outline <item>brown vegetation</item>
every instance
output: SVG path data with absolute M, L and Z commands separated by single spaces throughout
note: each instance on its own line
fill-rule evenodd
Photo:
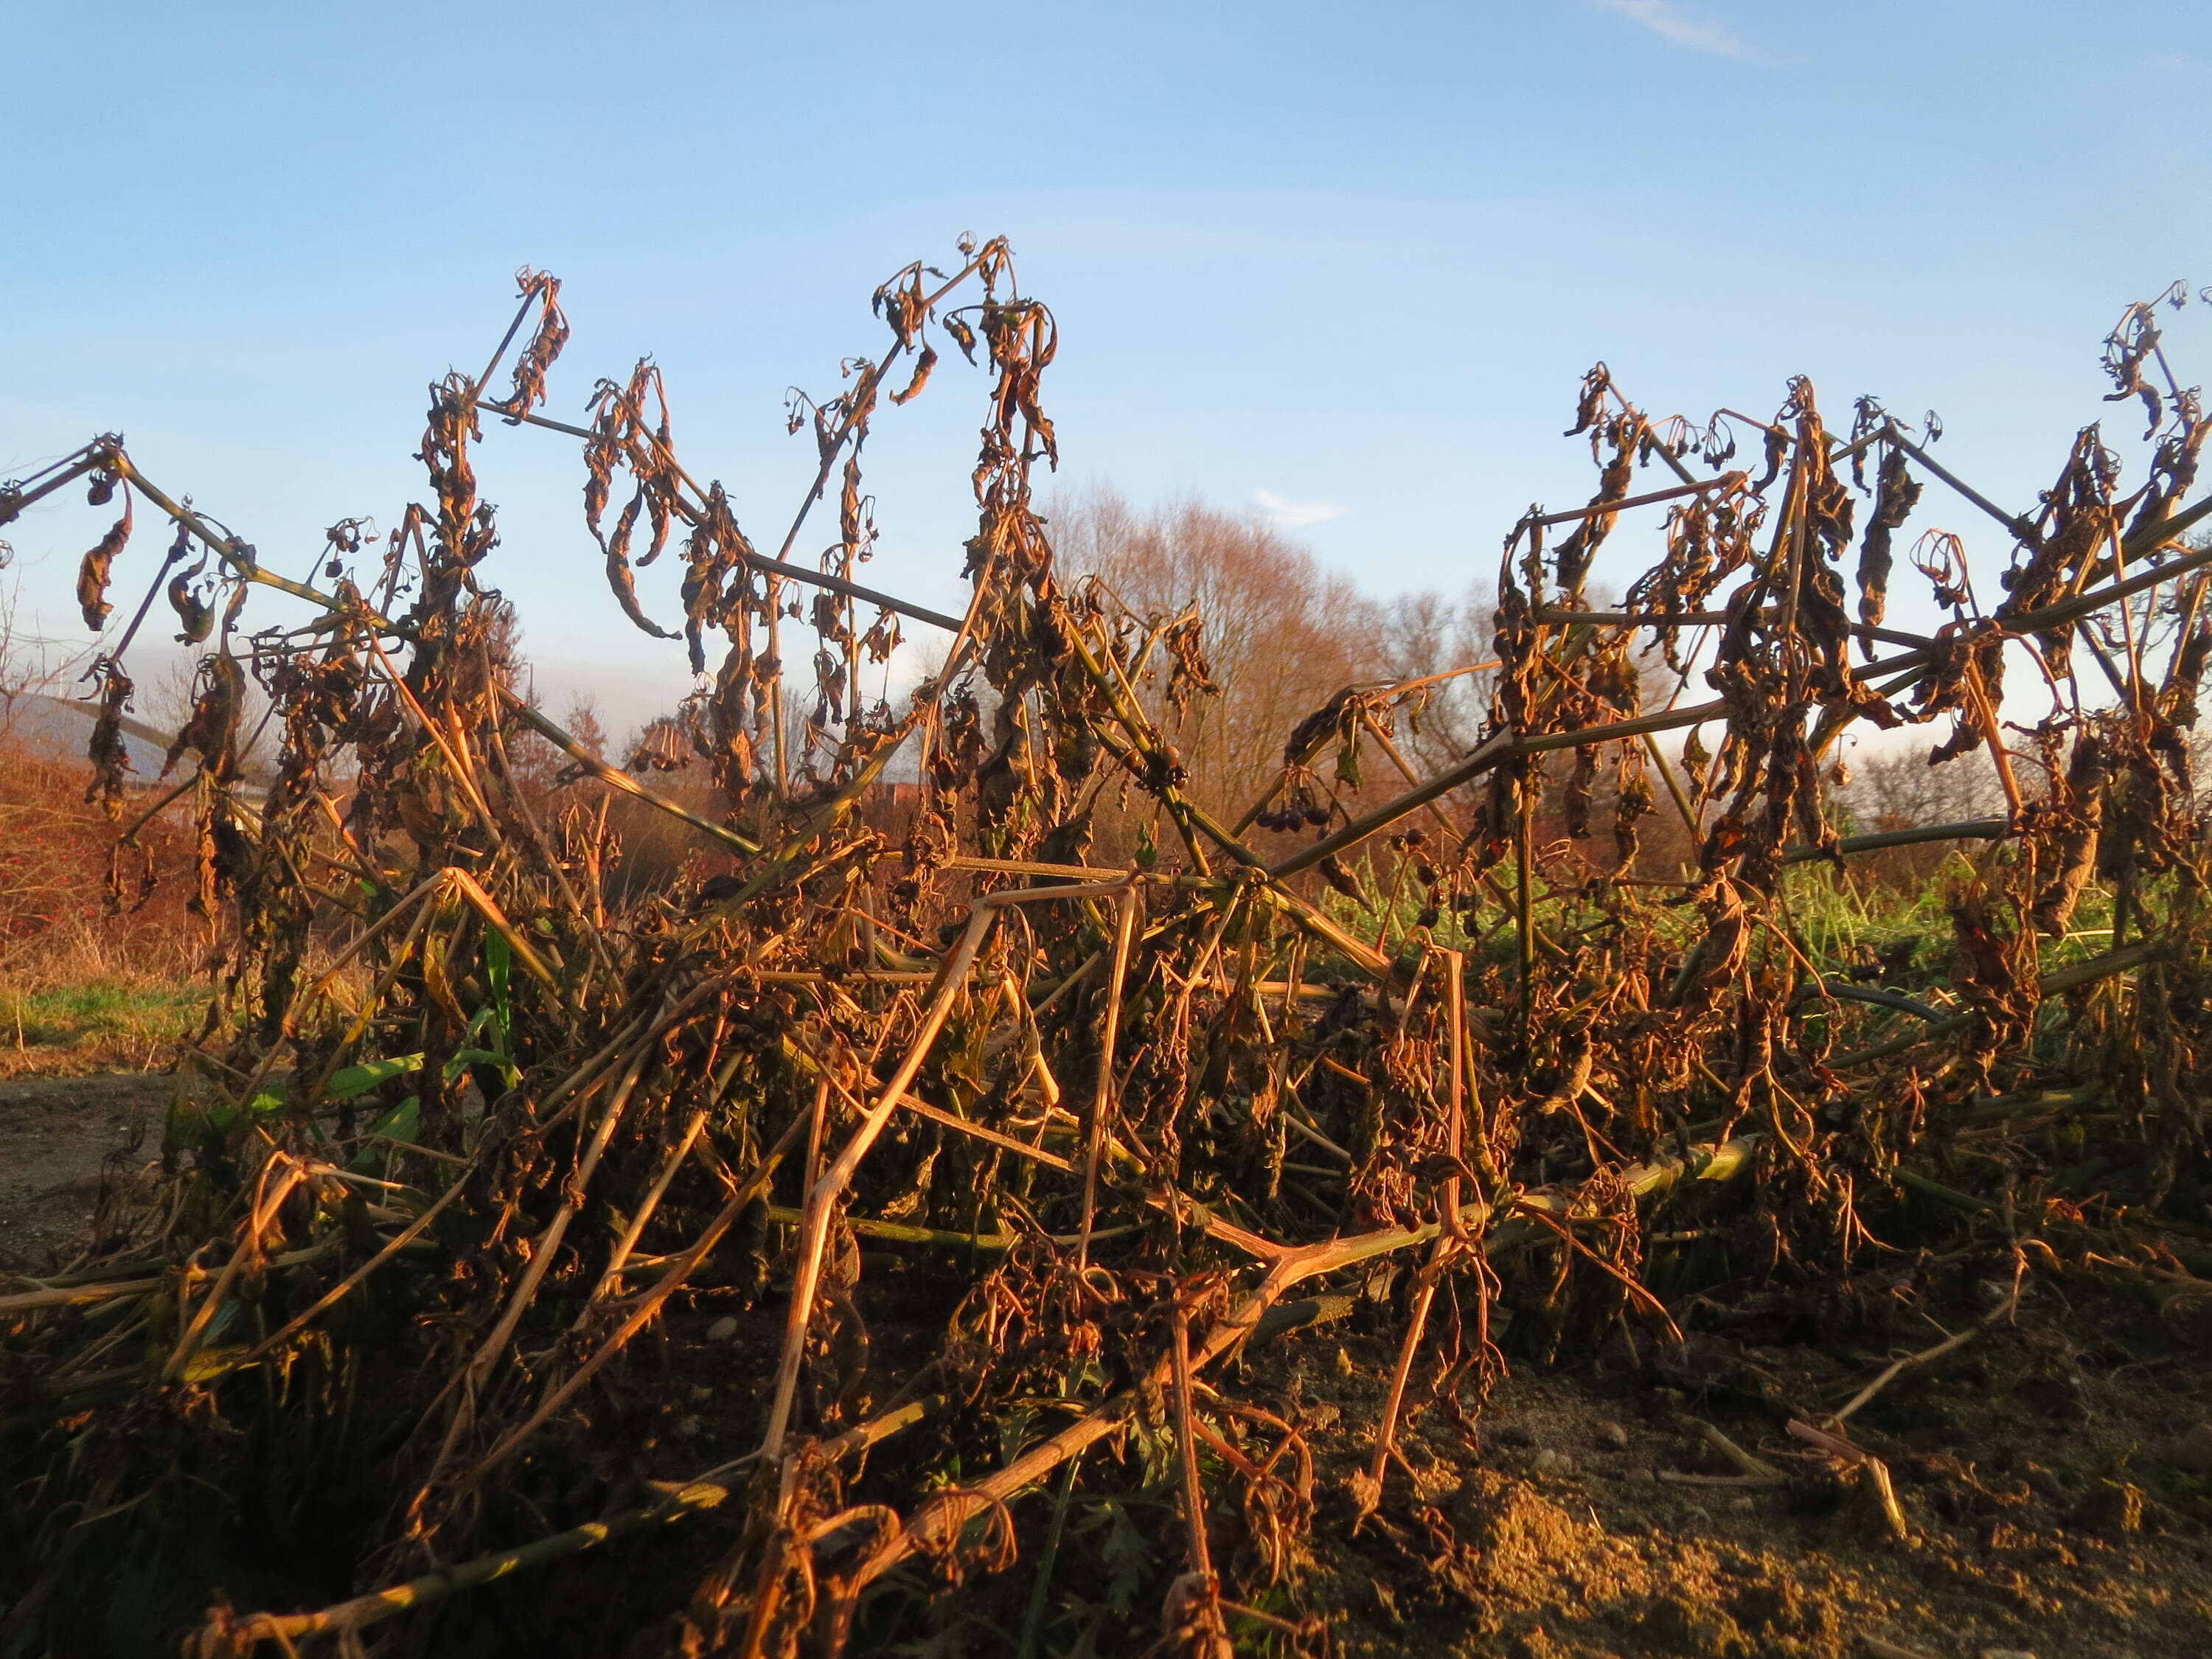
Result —
M 179 812 L 155 812 L 125 846 L 117 844 L 117 826 L 87 799 L 91 771 L 81 760 L 60 761 L 19 735 L 9 716 L 22 690 L 0 694 L 0 1073 L 109 1070 L 168 1063 L 192 1005 L 206 1001 L 192 987 L 205 935 L 185 910 L 191 829 Z M 143 788 L 128 796 L 133 815 L 157 803 L 158 794 Z
M 2152 313 L 2132 309 L 2111 348 L 2119 389 L 2154 406 L 2153 456 L 2132 494 L 2092 428 L 2034 515 L 1998 517 L 2011 567 L 1976 586 L 1948 532 L 1912 544 L 1948 620 L 1929 637 L 1885 625 L 1892 550 L 1923 481 L 1954 487 L 1917 433 L 1863 399 L 1846 435 L 1797 380 L 1771 422 L 1656 420 L 1593 370 L 1575 421 L 1601 471 L 1591 502 L 1511 526 L 1488 629 L 1416 605 L 1364 648 L 1328 624 L 1328 585 L 1257 531 L 1189 509 L 1146 524 L 1103 499 L 1071 515 L 1086 570 L 1061 564 L 1030 492 L 1056 441 L 1039 396 L 1055 328 L 995 241 L 896 275 L 874 297 L 890 335 L 835 399 L 797 404 L 838 530 L 818 565 L 753 544 L 724 491 L 678 465 L 659 370 L 601 382 L 582 428 L 538 413 L 567 330 L 552 279 L 525 271 L 515 325 L 486 373 L 435 385 L 422 449 L 432 493 L 379 550 L 337 527 L 318 586 L 291 584 L 161 488 L 109 437 L 0 495 L 0 520 L 73 483 L 115 511 L 82 580 L 88 626 L 132 566 L 131 502 L 219 561 L 220 591 L 172 599 L 216 643 L 181 746 L 196 753 L 192 891 L 213 928 L 219 1015 L 183 1056 L 158 1174 L 114 1195 L 88 1255 L 3 1292 L 8 1639 L 111 1651 L 184 1627 L 205 1656 L 376 1638 L 392 1648 L 757 1654 L 896 1650 L 942 1635 L 949 1579 L 1020 1653 L 1313 1649 L 1335 1613 L 1312 1557 L 1317 1527 L 1389 1540 L 1431 1595 L 1483 1606 L 1483 1572 L 1543 1572 L 1559 1518 L 1474 1477 L 1445 1504 L 1407 1455 L 1421 1415 L 1469 1435 L 1505 1365 L 1614 1342 L 1650 1386 L 1756 1389 L 1779 1442 L 1739 1470 L 1886 1538 L 1975 1547 L 1971 1474 L 1908 1501 L 1855 1414 L 1910 1364 L 1823 1400 L 1834 1373 L 1784 1380 L 1698 1336 L 1701 1321 L 1838 1342 L 1886 1331 L 1898 1302 L 1991 1283 L 1990 1330 L 2037 1281 L 2118 1273 L 2189 1324 L 2207 1212 L 2204 849 L 2186 738 L 2211 638 L 2194 396 L 2162 385 Z M 714 789 L 680 799 L 607 763 L 523 697 L 470 457 L 498 419 L 582 440 L 587 516 L 617 605 L 708 677 L 673 726 Z M 1942 721 L 1941 765 L 1990 764 L 2003 816 L 1902 832 L 1961 849 L 1911 948 L 1868 964 L 1834 917 L 1867 841 L 1841 833 L 1833 749 L 1846 730 Z M 988 380 L 965 613 L 942 617 L 857 581 L 871 536 L 859 459 L 880 420 L 930 382 L 943 347 Z M 1366 1296 L 1384 1371 L 1324 1490 L 1304 1419 L 1239 1378 L 1256 1346 Z M 614 801 L 679 823 L 724 869 L 625 894 L 612 859 Z M 951 641 L 906 708 L 866 704 L 861 672 L 916 625 Z M 1588 574 L 1623 514 L 1663 519 L 1664 555 L 1608 607 Z M 243 798 L 237 744 L 248 675 L 271 697 L 281 746 L 265 799 Z M 1497 661 L 1480 731 L 1438 691 L 1486 632 Z M 870 806 L 907 744 L 921 778 L 902 839 Z M 315 629 L 242 631 L 256 586 L 314 605 Z M 111 721 L 94 742 L 94 796 L 128 815 Z M 635 579 L 664 553 L 683 564 L 679 623 Z M 1697 1642 L 1696 1611 L 1651 1607 L 1638 1640 Z M 2143 1494 L 2108 1479 L 2093 1524 L 2124 1531 Z M 502 1581 L 583 1556 L 540 1601 Z M 130 691 L 118 645 L 97 666 L 111 714 Z M 1789 1636 L 1832 1654 L 1849 1633 L 1829 1624 Z
M 1111 489 L 1097 489 L 1051 514 L 1055 559 L 1066 577 L 1093 579 L 1128 616 L 1167 619 L 1162 649 L 1171 649 L 1179 626 L 1200 642 L 1208 690 L 1176 702 L 1171 677 L 1140 685 L 1139 699 L 1173 741 L 1194 801 L 1231 818 L 1277 781 L 1286 738 L 1308 716 L 1349 694 L 1374 697 L 1408 755 L 1434 769 L 1471 749 L 1487 699 L 1489 592 L 1478 583 L 1457 603 L 1428 592 L 1381 604 L 1258 520 L 1188 501 L 1141 514 Z M 1346 801 L 1360 799 L 1360 785 L 1346 777 Z M 1395 792 L 1395 774 L 1382 781 L 1376 799 Z

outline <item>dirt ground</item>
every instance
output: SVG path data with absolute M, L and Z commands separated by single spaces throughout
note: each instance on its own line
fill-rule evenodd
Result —
M 135 1139 L 143 1148 L 158 1141 L 159 1116 L 168 1098 L 171 1080 L 156 1073 L 133 1073 L 68 1078 L 19 1076 L 0 1079 L 0 1272 L 33 1274 L 52 1271 L 81 1239 L 90 1220 L 106 1156 L 126 1153 Z
M 1790 1437 L 1786 1421 L 1839 1401 L 1883 1369 L 1885 1352 L 1851 1360 L 1809 1346 L 1768 1347 L 1694 1332 L 1681 1364 L 1632 1364 L 1615 1352 L 1547 1373 L 1524 1364 L 1498 1387 L 1471 1436 L 1431 1411 L 1403 1438 L 1408 1467 L 1394 1472 L 1380 1512 L 1356 1528 L 1349 1480 L 1365 1462 L 1389 1364 L 1387 1345 L 1352 1337 L 1334 1349 L 1310 1341 L 1281 1366 L 1285 1400 L 1313 1439 L 1321 1486 L 1310 1599 L 1332 1613 L 1340 1655 L 1425 1653 L 1543 1659 L 1626 1655 L 1826 1656 L 1900 1650 L 1942 1659 L 2033 1652 L 2039 1659 L 2150 1659 L 2212 1653 L 2211 1433 L 2188 1438 L 2212 1413 L 2202 1361 L 2166 1353 L 2147 1364 L 2129 1339 L 2164 1348 L 2163 1330 L 2115 1328 L 2117 1310 L 2100 1308 L 2101 1344 L 2066 1336 L 2075 1316 L 2030 1297 L 2016 1326 L 1991 1331 L 1943 1364 L 1893 1385 L 1851 1421 L 1852 1442 L 1884 1461 L 1910 1535 L 1895 1540 L 1867 1474 Z M 1753 1480 L 1714 1444 L 1707 1426 L 1782 1477 Z
M 2002 1297 L 1990 1262 L 1965 1257 L 1894 1285 L 1895 1319 L 1879 1332 L 1850 1338 L 1784 1297 L 1692 1305 L 1679 1350 L 1619 1329 L 1599 1350 L 1517 1364 L 1470 1423 L 1430 1401 L 1413 1411 L 1378 1510 L 1361 1518 L 1354 1498 L 1395 1357 L 1390 1290 L 1378 1280 L 1334 1322 L 1291 1332 L 1250 1353 L 1233 1391 L 1298 1427 L 1313 1453 L 1315 1523 L 1295 1551 L 1285 1610 L 1320 1615 L 1341 1659 L 1413 1653 L 1480 1659 L 1924 1656 L 1926 1659 L 2172 1659 L 2212 1653 L 2212 1303 L 2115 1273 L 2031 1280 L 2016 1311 L 1942 1358 L 1899 1375 L 1850 1418 L 1849 1437 L 1887 1470 L 1906 1532 L 1898 1537 L 1873 1470 L 1792 1437 L 1789 1422 L 1826 1419 L 1890 1363 L 1978 1322 Z M 148 1157 L 168 1085 L 161 1076 L 133 1075 L 0 1082 L 0 1272 L 48 1273 L 81 1242 L 106 1159 L 137 1139 L 124 1166 Z M 696 1461 L 727 1430 L 737 1444 L 751 1427 L 708 1414 L 668 1450 Z M 1224 1557 L 1239 1550 L 1239 1498 L 1224 1487 L 1212 1521 Z M 726 1352 L 702 1312 L 671 1317 L 671 1337 Z
M 1617 1329 L 1596 1352 L 1563 1351 L 1549 1367 L 1522 1357 L 1468 1423 L 1429 1400 L 1413 1414 L 1378 1509 L 1363 1519 L 1358 1501 L 1404 1313 L 1379 1279 L 1343 1316 L 1255 1346 L 1222 1391 L 1297 1426 L 1312 1455 L 1314 1514 L 1272 1610 L 1323 1620 L 1334 1659 L 1431 1654 L 1458 1659 L 2193 1659 L 2212 1654 L 2212 1309 L 2122 1272 L 2032 1278 L 2009 1315 L 1995 1256 L 1967 1255 L 1899 1273 L 1869 1329 L 1848 1336 L 1836 1315 L 1775 1295 L 1690 1304 L 1680 1349 Z M 1022 1559 L 1005 1576 L 966 1587 L 967 1613 L 863 1628 L 852 1653 L 987 1655 L 1021 1617 L 1049 1502 L 1039 1496 L 1016 1506 Z M 676 1345 L 730 1355 L 696 1401 L 754 1392 L 745 1357 L 768 1364 L 781 1314 L 769 1305 L 716 1340 L 703 1310 L 671 1319 Z M 1793 1437 L 1791 1421 L 1826 1424 L 1890 1364 L 1984 1325 L 1950 1354 L 1900 1372 L 1848 1417 L 1849 1443 L 1880 1462 L 1905 1530 L 1899 1536 L 1870 1468 Z M 732 1418 L 699 1402 L 672 1429 L 671 1472 L 742 1453 L 758 1433 L 744 1407 Z M 1211 1480 L 1214 1554 L 1249 1586 L 1255 1534 L 1248 1484 L 1224 1468 Z M 880 1340 L 898 1303 L 872 1267 L 863 1304 Z M 1138 1615 L 1083 1652 L 1139 1654 L 1148 1647 Z M 1077 1569 L 1054 1585 L 1054 1599 L 1109 1600 Z M 1155 1495 L 1158 1526 L 1172 1530 L 1172 1498 Z M 1105 1472 L 1103 1492 L 1127 1486 L 1126 1468 Z

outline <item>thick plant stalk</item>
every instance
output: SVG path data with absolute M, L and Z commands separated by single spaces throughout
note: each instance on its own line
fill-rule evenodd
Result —
M 1468 1059 L 1464 957 L 1459 951 L 1437 948 L 1435 954 L 1443 967 L 1449 1044 L 1446 1152 L 1453 1168 L 1441 1185 L 1443 1213 L 1448 1225 L 1455 1227 L 1462 1203 L 1462 1178 L 1459 1172 L 1465 1165 Z M 1485 1192 L 1485 1201 L 1494 1200 L 1493 1193 Z M 1486 1147 L 1483 1162 L 1489 1162 Z
M 186 1266 L 160 1276 L 112 1279 L 74 1285 L 65 1285 L 0 1297 L 0 1315 L 25 1314 L 70 1307 L 88 1306 L 106 1301 L 155 1294 L 181 1284 L 186 1286 L 219 1275 L 221 1270 Z M 304 1248 L 269 1256 L 264 1264 L 270 1268 L 289 1267 L 319 1261 L 334 1253 L 338 1245 L 334 1238 Z
M 1749 475 L 1741 471 L 1729 471 L 1708 479 L 1697 480 L 1626 498 L 1588 505 L 1583 507 L 1531 517 L 1523 520 L 1528 525 L 1547 526 L 1577 522 L 1595 517 L 1613 514 L 1689 495 L 1716 490 L 1732 491 L 1748 481 Z
M 532 945 L 527 942 L 480 883 L 469 872 L 456 868 L 447 872 L 454 890 L 480 912 L 486 923 L 498 933 L 526 970 L 557 997 L 566 994 L 560 981 Z
M 1898 1499 L 1888 1468 L 1881 1459 L 1837 1435 L 1794 1419 L 1786 1425 L 1789 1434 L 1832 1455 L 1858 1464 L 1866 1473 L 1891 1539 L 1899 1544 L 1909 1543 L 1914 1535 L 1912 1528 Z
M 693 1111 L 676 1144 L 669 1150 L 659 1171 L 616 1244 L 588 1302 L 601 1302 L 620 1280 L 629 1256 L 706 1123 L 709 1111 L 703 1107 Z M 588 1306 L 585 1314 L 580 1314 L 575 1328 L 580 1328 L 589 1315 Z
M 1449 1238 L 1438 1238 L 1431 1259 L 1419 1275 L 1392 1378 L 1379 1418 L 1364 1487 L 1355 1495 L 1363 1514 L 1371 1512 L 1380 1503 L 1391 1461 L 1399 1457 L 1395 1435 L 1405 1395 L 1433 1302 L 1437 1275 L 1452 1247 Z
M 1099 1165 L 1115 1103 L 1114 1065 L 1132 944 L 1141 912 L 1141 891 L 1132 881 L 1117 899 L 1114 951 L 1104 1004 L 1100 1056 L 1085 1152 L 1083 1200 L 1075 1268 L 1079 1276 L 1087 1266 L 1095 1218 Z
M 920 1069 L 964 986 L 966 973 L 1001 908 L 1015 904 L 1122 895 L 1126 889 L 1119 883 L 1023 890 L 988 895 L 976 901 L 961 937 L 939 969 L 938 985 L 902 1061 L 830 1166 L 808 1193 L 796 1258 L 785 1342 L 761 1453 L 773 1461 L 783 1455 L 808 1328 L 835 1206 Z
M 505 1460 L 656 1317 L 659 1310 L 714 1249 L 748 1205 L 757 1201 L 803 1129 L 811 1127 L 815 1113 L 795 1119 L 752 1175 L 740 1185 L 695 1241 L 670 1262 L 659 1281 L 640 1298 L 617 1328 L 597 1351 L 560 1385 L 549 1390 L 530 1416 L 512 1430 L 471 1470 L 471 1480 L 478 1480 Z
M 259 1187 L 240 1225 L 239 1240 L 231 1257 L 183 1333 L 161 1373 L 162 1382 L 173 1382 L 185 1373 L 228 1291 L 249 1262 L 263 1259 L 262 1237 L 287 1197 L 307 1179 L 307 1170 L 295 1159 L 281 1153 L 262 1167 Z M 270 1176 L 276 1176 L 271 1191 Z
M 2017 1309 L 2018 1299 L 2016 1291 L 1976 1324 L 1967 1327 L 1940 1343 L 1893 1361 L 1832 1414 L 1832 1422 L 1841 1425 L 1905 1371 L 1930 1364 L 1964 1346 L 1978 1336 L 2013 1317 Z
M 2048 996 L 2139 969 L 2167 954 L 2166 947 L 2154 942 L 2126 946 L 2103 957 L 2046 974 L 2039 981 L 2040 995 Z M 1954 1015 L 1925 1024 L 1881 1042 L 1831 1058 L 1826 1062 L 1831 1069 L 1844 1069 L 1866 1064 L 1971 1028 L 1978 1016 L 1970 1013 Z
M 1066 1158 L 935 1107 L 909 1091 L 901 1097 L 897 1103 L 902 1109 L 953 1132 L 1064 1173 L 1073 1167 Z M 845 1084 L 818 1059 L 796 1042 L 787 1046 L 787 1052 L 803 1067 L 819 1075 L 824 1085 L 857 1110 L 866 1110 Z M 893 982 L 910 982 L 912 979 L 932 979 L 935 975 L 911 975 Z
M 457 1393 L 440 1453 L 411 1507 L 418 1513 L 429 1495 L 438 1471 L 452 1457 L 476 1419 L 480 1392 L 493 1369 L 499 1364 L 524 1313 L 535 1297 L 568 1227 L 582 1207 L 585 1192 L 643 1069 L 652 1058 L 651 1048 L 641 1045 L 601 1114 L 572 1176 L 563 1184 L 563 1201 L 550 1222 L 533 1243 L 532 1256 L 497 1322 L 448 1389 Z
M 424 1575 L 414 1580 L 308 1613 L 283 1615 L 259 1613 L 240 1619 L 220 1610 L 191 1639 L 186 1651 L 198 1659 L 243 1659 L 264 1643 L 275 1643 L 289 1653 L 309 1638 L 349 1635 L 403 1612 L 431 1604 L 530 1567 L 542 1565 L 720 1505 L 730 1498 L 728 1486 L 702 1480 L 689 1484 L 654 1504 Z
M 256 1363 L 306 1328 L 355 1290 L 378 1267 L 384 1266 L 421 1237 L 434 1219 L 465 1189 L 466 1180 L 458 1176 L 415 1220 L 308 1307 L 226 1367 L 226 1370 L 240 1369 Z
M 456 747 L 457 734 L 448 732 L 425 710 L 399 670 L 393 665 L 372 633 L 363 641 L 384 672 L 388 684 L 447 761 L 451 775 L 461 786 L 481 825 L 495 843 L 501 837 L 498 823 L 483 793 L 473 767 Z
M 149 482 L 129 457 L 118 448 L 112 463 L 138 489 L 224 562 L 241 579 L 281 591 L 337 616 L 354 616 L 381 633 L 405 638 L 410 636 L 398 625 L 357 603 L 349 605 L 309 585 L 286 579 L 257 564 L 251 546 L 218 530 Z M 506 686 L 495 690 L 506 709 L 557 746 L 602 782 L 630 795 L 744 854 L 758 852 L 757 845 L 736 832 L 702 817 L 591 755 L 574 738 Z
M 1952 840 L 1999 839 L 2009 833 L 2013 826 L 2008 818 L 1992 817 L 1842 837 L 1837 843 L 1836 851 L 1846 855 Z M 1808 844 L 1788 848 L 1782 856 L 1786 865 L 1824 858 L 1823 849 Z
M 1327 837 L 1267 867 L 1269 875 L 1279 879 L 1303 872 L 1385 830 L 1407 816 L 1516 757 L 1599 744 L 1665 731 L 1683 729 L 1727 717 L 1730 709 L 1723 699 L 1560 733 L 1516 737 L 1504 730 L 1492 735 L 1464 760 Z M 2211 545 L 2102 588 L 1983 626 L 1990 632 L 2016 635 L 2041 632 L 2087 616 L 2163 581 L 2212 563 Z M 1929 653 L 1923 648 L 1870 664 L 1859 672 L 1870 679 L 1920 668 Z M 2212 497 L 2160 527 L 2168 538 L 2212 514 Z
M 1164 1623 L 1191 1631 L 1196 1651 L 1209 1659 L 1229 1659 L 1232 1652 L 1220 1606 L 1219 1581 L 1213 1567 L 1206 1519 L 1205 1493 L 1197 1451 L 1192 1393 L 1193 1377 L 1187 1318 L 1180 1305 L 1173 1311 L 1170 1355 L 1173 1364 L 1175 1430 L 1189 1572 L 1170 1589 L 1170 1606 Z

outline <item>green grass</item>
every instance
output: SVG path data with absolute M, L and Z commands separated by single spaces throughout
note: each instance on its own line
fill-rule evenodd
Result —
M 1948 900 L 1958 886 L 1975 878 L 1975 866 L 1965 852 L 1954 850 L 1909 885 L 1872 879 L 1871 872 L 1839 872 L 1815 861 L 1794 866 L 1783 876 L 1780 922 L 1822 972 L 1856 975 L 1879 957 L 1886 971 L 1875 981 L 1895 990 L 1944 996 L 1949 990 L 1956 945 Z M 2085 890 L 2064 937 L 2041 941 L 2039 953 L 2045 972 L 2096 957 L 2112 947 L 2112 896 L 2094 882 Z M 1437 943 L 1505 961 L 1514 950 L 1511 912 L 1480 890 L 1475 929 L 1448 908 L 1432 932 Z M 1371 938 L 1388 909 L 1387 939 L 1394 950 L 1413 933 L 1422 900 L 1417 891 L 1401 891 L 1393 901 L 1371 909 L 1330 891 L 1319 896 L 1323 907 L 1346 926 Z M 1535 894 L 1539 925 L 1549 937 L 1564 939 L 1604 919 L 1603 908 L 1539 882 Z M 1696 910 L 1658 903 L 1662 890 L 1645 890 L 1638 921 L 1663 939 L 1685 947 L 1703 933 L 1704 923 Z M 2169 883 L 2147 884 L 2142 897 L 2154 928 L 2173 897 Z M 1511 865 L 1501 864 L 1492 875 L 1510 893 L 1515 878 Z M 1754 949 L 1764 954 L 1774 949 L 1773 938 L 1762 934 Z M 2008 907 L 1998 905 L 2002 924 L 2014 925 Z M 1388 901 L 1388 884 L 1375 884 Z
M 206 990 L 191 985 L 99 978 L 76 984 L 16 985 L 0 982 L 0 1074 L 64 1074 L 143 1068 L 165 1060 L 175 1040 L 195 1023 L 205 1006 Z
M 1821 865 L 1808 863 L 1790 871 L 1783 888 L 1790 919 L 1798 937 L 1822 967 L 1846 967 L 1869 953 L 1886 954 L 1911 940 L 1914 949 L 1898 958 L 1901 971 L 1883 981 L 1899 990 L 1948 984 L 1955 942 L 1948 902 L 1954 888 L 1975 874 L 1967 859 L 1954 853 L 1916 887 L 1903 889 L 1869 883 L 1853 883 Z M 2110 893 L 2094 883 L 2084 890 L 2063 937 L 2042 940 L 2039 954 L 2045 973 L 2099 956 L 2112 947 L 2112 903 Z M 2161 913 L 2172 896 L 2162 886 L 2145 893 L 2155 913 Z M 1996 914 L 2006 927 L 2016 924 L 2008 907 L 2000 902 Z

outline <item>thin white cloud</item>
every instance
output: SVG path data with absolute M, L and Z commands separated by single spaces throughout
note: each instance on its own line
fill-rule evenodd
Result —
M 1342 505 L 1326 503 L 1299 504 L 1292 502 L 1270 491 L 1255 491 L 1255 500 L 1271 523 L 1282 527 L 1299 527 L 1342 517 L 1346 509 Z
M 1674 44 L 1705 53 L 1749 60 L 1758 56 L 1752 48 L 1725 25 L 1685 12 L 1671 0 L 1595 0 L 1600 9 L 1624 16 Z

